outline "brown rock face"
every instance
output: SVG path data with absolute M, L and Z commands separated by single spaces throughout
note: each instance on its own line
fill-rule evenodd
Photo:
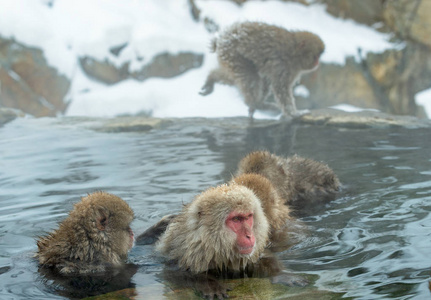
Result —
M 109 84 L 114 84 L 128 78 L 129 76 L 128 70 L 129 64 L 125 64 L 120 67 L 117 67 L 108 61 L 104 61 L 102 62 L 90 57 L 83 57 L 79 59 L 79 61 L 81 66 L 83 70 L 89 77 L 101 82 Z
M 80 58 L 80 64 L 84 71 L 89 77 L 107 84 L 114 84 L 126 79 L 131 78 L 143 81 L 149 78 L 154 77 L 170 78 L 181 74 L 193 68 L 197 68 L 201 66 L 203 62 L 203 55 L 189 52 L 183 52 L 178 54 L 162 53 L 154 57 L 153 59 L 143 66 L 141 70 L 130 72 L 129 69 L 129 63 L 126 63 L 119 67 L 116 66 L 107 60 L 102 62 L 89 57 L 84 57 Z
M 360 23 L 371 25 L 382 20 L 383 1 L 375 0 L 363 0 L 357 1 L 353 0 L 319 0 L 319 2 L 326 4 L 327 10 L 330 14 L 340 18 L 347 18 L 352 19 Z
M 302 100 L 298 100 L 298 105 L 302 108 L 309 108 L 313 109 L 326 107 L 344 103 L 366 108 L 373 108 L 380 109 L 378 102 L 362 71 L 361 67 L 352 59 L 347 59 L 345 65 L 327 64 L 322 64 L 317 71 L 311 74 L 304 75 L 301 81 L 310 91 L 310 95 L 308 99 L 304 99 L 306 103 L 307 107 L 301 105 Z
M 369 53 L 359 62 L 351 58 L 346 59 L 346 65 L 322 64 L 316 72 L 303 76 L 302 82 L 310 92 L 310 96 L 306 99 L 299 100 L 297 105 L 301 108 L 322 108 L 342 103 L 349 104 L 365 108 L 374 108 L 386 113 L 401 115 L 412 115 L 420 117 L 426 117 L 423 109 L 415 104 L 415 94 L 430 87 L 431 69 L 431 53 L 427 47 L 419 44 L 408 44 L 403 50 L 388 50 L 379 54 Z
M 65 111 L 67 105 L 64 101 L 64 98 L 69 89 L 70 83 L 65 76 L 58 74 L 57 70 L 47 65 L 46 61 L 41 50 L 34 48 L 26 47 L 13 40 L 0 38 L 0 106 L 15 108 L 38 117 L 47 116 L 54 116 Z
M 431 15 L 431 1 L 425 0 L 426 1 L 408 0 L 399 0 L 395 1 L 386 1 L 383 13 L 383 17 L 386 24 L 389 27 L 402 38 L 415 41 L 431 47 L 431 20 L 429 16 Z

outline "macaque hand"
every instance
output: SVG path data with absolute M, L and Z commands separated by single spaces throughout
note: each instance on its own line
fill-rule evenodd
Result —
M 214 85 L 212 85 L 212 86 L 207 84 L 202 87 L 200 92 L 199 93 L 200 95 L 205 96 L 212 93 L 214 88 Z

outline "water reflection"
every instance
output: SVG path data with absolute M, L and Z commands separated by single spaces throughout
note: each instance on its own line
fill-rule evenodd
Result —
M 57 298 L 72 297 L 48 288 L 42 281 L 32 254 L 36 249 L 35 238 L 55 228 L 81 196 L 96 190 L 105 190 L 124 198 L 136 212 L 136 219 L 132 225 L 136 229 L 144 229 L 166 214 L 178 211 L 183 203 L 189 202 L 200 191 L 230 179 L 241 157 L 252 150 L 268 150 L 279 155 L 297 154 L 328 163 L 342 180 L 344 187 L 342 196 L 315 215 L 302 219 L 309 229 L 310 237 L 279 256 L 287 268 L 295 271 L 318 275 L 317 287 L 360 299 L 388 299 L 429 298 L 428 282 L 431 271 L 430 251 L 431 247 L 431 140 L 429 130 L 379 129 L 341 129 L 333 127 L 304 126 L 270 123 L 248 127 L 245 119 L 227 119 L 203 123 L 198 120 L 181 120 L 165 129 L 146 132 L 108 133 L 94 131 L 73 122 L 53 119 L 19 119 L 0 128 L 0 253 L 0 298 Z M 156 276 L 163 270 L 163 264 L 153 253 L 151 246 L 138 246 L 130 252 L 130 262 L 140 267 L 129 281 L 136 286 L 160 285 Z
M 138 266 L 133 264 L 126 264 L 123 268 L 104 273 L 103 275 L 83 276 L 64 276 L 52 270 L 44 268 L 39 268 L 38 271 L 40 276 L 38 280 L 41 284 L 42 289 L 48 293 L 66 297 L 70 299 L 81 299 L 85 297 L 101 295 L 111 292 L 135 287 L 135 284 L 131 280 L 138 270 Z M 129 296 L 134 296 L 133 294 Z

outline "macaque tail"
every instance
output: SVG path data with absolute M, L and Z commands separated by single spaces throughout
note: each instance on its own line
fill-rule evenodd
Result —
M 177 215 L 175 214 L 170 214 L 172 215 L 167 215 L 163 217 L 160 221 L 148 229 L 137 237 L 136 242 L 139 245 L 145 245 L 154 244 L 165 231 L 166 231 L 167 227 L 170 223 Z

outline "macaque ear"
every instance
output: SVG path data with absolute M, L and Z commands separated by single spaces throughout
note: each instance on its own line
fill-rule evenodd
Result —
M 104 231 L 106 228 L 108 224 L 108 221 L 109 217 L 107 213 L 102 209 L 98 209 L 98 218 L 97 216 L 96 226 L 99 230 Z

